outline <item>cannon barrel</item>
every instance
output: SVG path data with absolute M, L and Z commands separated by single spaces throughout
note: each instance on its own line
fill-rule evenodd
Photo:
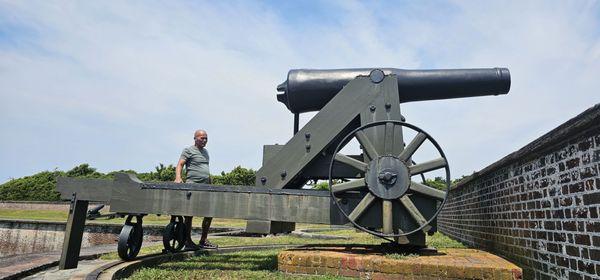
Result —
M 399 97 L 401 103 L 413 101 L 433 100 L 491 95 L 507 94 L 510 88 L 510 74 L 508 68 L 462 69 L 418 70 L 409 70 L 389 68 L 380 69 L 387 75 L 395 75 L 398 81 Z M 378 68 L 364 68 L 360 69 L 334 69 L 326 70 L 300 69 L 290 70 L 286 81 L 278 86 L 277 90 L 282 93 L 277 95 L 278 101 L 283 102 L 292 113 L 300 113 L 320 110 L 350 81 L 358 76 L 368 76 L 372 70 Z

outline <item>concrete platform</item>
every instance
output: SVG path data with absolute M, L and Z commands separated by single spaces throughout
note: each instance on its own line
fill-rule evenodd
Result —
M 330 275 L 366 278 L 373 279 L 412 279 L 416 280 L 427 279 L 490 279 L 511 280 L 522 279 L 522 269 L 515 265 L 497 256 L 483 251 L 472 249 L 441 249 L 436 253 L 399 259 L 395 259 L 384 255 L 380 246 L 358 246 L 335 247 L 331 246 L 290 249 L 280 252 L 278 256 L 278 269 L 283 272 L 288 273 Z

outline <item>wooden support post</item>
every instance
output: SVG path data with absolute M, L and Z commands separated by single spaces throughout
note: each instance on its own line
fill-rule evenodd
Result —
M 82 237 L 85 224 L 87 210 L 89 202 L 85 200 L 77 200 L 77 193 L 73 193 L 68 218 L 67 225 L 66 225 L 62 251 L 59 263 L 59 270 L 77 268 L 81 246 Z

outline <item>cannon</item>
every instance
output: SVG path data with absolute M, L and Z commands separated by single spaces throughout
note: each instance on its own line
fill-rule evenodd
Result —
M 510 74 L 507 68 L 475 69 L 420 70 L 408 70 L 389 68 L 383 68 L 374 73 L 381 75 L 394 75 L 398 84 L 399 102 L 403 103 L 413 101 L 435 100 L 465 97 L 506 94 L 510 88 Z M 320 110 L 349 82 L 358 76 L 365 76 L 370 75 L 373 69 L 364 68 L 358 69 L 310 70 L 298 69 L 289 71 L 286 81 L 277 86 L 277 90 L 284 93 L 277 95 L 277 100 L 285 104 L 292 113 L 300 113 Z
M 506 68 L 434 70 L 407 70 L 388 68 L 366 68 L 360 69 L 316 70 L 290 70 L 286 81 L 279 85 L 277 98 L 294 114 L 294 134 L 285 145 L 264 145 L 263 150 L 263 165 L 257 172 L 255 186 L 216 186 L 208 184 L 157 182 L 143 182 L 130 174 L 117 174 L 114 180 L 59 178 L 57 187 L 63 199 L 72 199 L 60 264 L 60 269 L 76 267 L 88 202 L 93 201 L 109 204 L 111 211 L 127 218 L 119 237 L 118 251 L 121 258 L 127 260 L 135 258 L 142 243 L 143 217 L 148 214 L 172 215 L 171 221 L 165 229 L 164 239 L 165 249 L 172 251 L 180 250 L 185 231 L 181 216 L 205 216 L 249 220 L 246 231 L 289 231 L 297 223 L 350 225 L 396 244 L 415 247 L 425 246 L 425 234 L 432 234 L 437 230 L 436 217 L 444 205 L 451 180 L 448 160 L 439 144 L 428 132 L 406 121 L 400 110 L 400 103 L 415 101 L 507 94 L 510 88 L 510 73 Z M 434 188 L 425 184 L 423 175 L 431 171 L 442 172 L 445 182 L 445 188 Z M 426 144 L 432 147 L 432 158 L 419 163 L 413 160 L 414 154 Z M 329 190 L 305 189 L 307 183 L 327 180 Z M 299 113 L 318 111 L 303 127 L 299 128 Z M 346 154 L 351 143 L 359 143 L 355 154 Z M 404 135 L 412 135 L 405 142 Z

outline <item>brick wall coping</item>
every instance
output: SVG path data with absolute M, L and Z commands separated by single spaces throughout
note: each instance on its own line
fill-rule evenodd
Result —
M 590 108 L 533 141 L 525 146 L 477 172 L 463 179 L 455 186 L 451 189 L 459 188 L 480 177 L 498 169 L 516 162 L 522 162 L 539 156 L 544 154 L 544 152 L 560 144 L 565 140 L 574 136 L 592 127 L 600 125 L 600 103 L 599 103 Z
M 387 257 L 366 247 L 362 248 L 358 247 L 308 247 L 281 251 L 278 255 L 278 270 L 285 273 L 290 273 L 343 276 L 376 279 L 480 279 L 517 280 L 522 279 L 522 269 L 515 265 L 499 257 L 483 251 L 472 249 L 440 249 L 437 254 L 411 257 L 404 259 L 395 259 Z

